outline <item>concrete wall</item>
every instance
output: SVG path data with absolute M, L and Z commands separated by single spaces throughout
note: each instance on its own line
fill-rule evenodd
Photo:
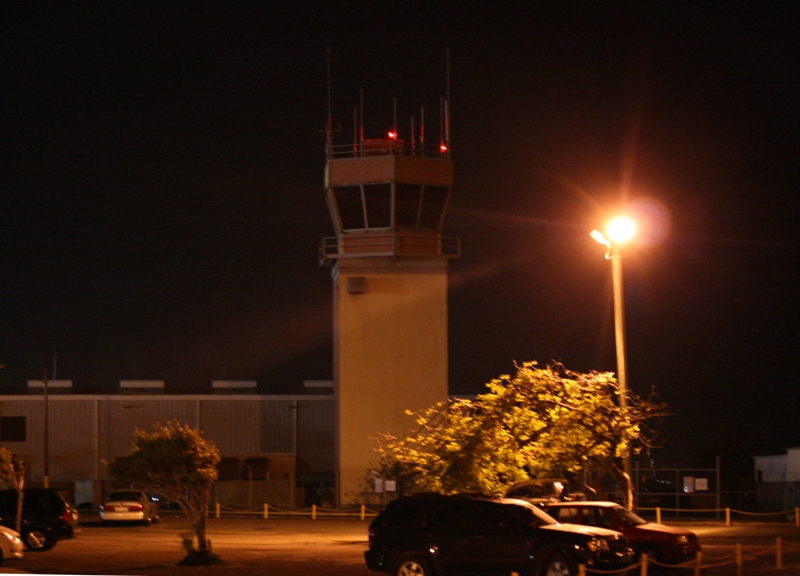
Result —
M 448 386 L 447 279 L 445 261 L 410 261 L 382 262 L 365 260 L 340 260 L 334 282 L 334 374 L 336 409 L 337 482 L 340 504 L 358 503 L 368 469 L 378 464 L 372 437 L 380 433 L 399 434 L 411 430 L 415 420 L 406 411 L 426 408 L 447 398 Z M 347 288 L 350 277 L 366 278 L 366 290 L 362 293 L 349 293 Z

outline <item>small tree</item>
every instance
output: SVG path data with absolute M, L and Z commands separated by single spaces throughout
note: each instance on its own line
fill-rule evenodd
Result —
M 16 454 L 11 452 L 4 447 L 0 447 L 0 480 L 17 490 L 17 507 L 15 521 L 15 528 L 18 533 L 21 529 L 21 523 L 23 503 L 23 494 L 26 476 L 30 466 L 28 463 L 20 459 Z
M 201 432 L 177 421 L 171 421 L 164 425 L 156 423 L 151 434 L 138 429 L 134 433 L 133 450 L 127 455 L 114 458 L 109 465 L 109 472 L 119 480 L 157 493 L 178 503 L 192 526 L 197 545 L 190 539 L 184 541 L 184 546 L 189 554 L 180 564 L 216 564 L 221 560 L 211 552 L 210 544 L 206 538 L 206 523 L 211 487 L 218 477 L 217 465 L 220 460 L 219 452 L 213 443 L 203 438 Z
M 600 494 L 602 477 L 610 473 L 626 491 L 631 489 L 631 479 L 624 474 L 621 460 L 656 442 L 657 436 L 651 424 L 667 414 L 665 405 L 650 398 L 646 400 L 628 392 L 628 407 L 624 413 L 619 407 L 620 391 L 612 374 L 599 372 L 577 373 L 569 371 L 559 364 L 545 368 L 539 367 L 535 361 L 517 365 L 516 375 L 503 375 L 487 384 L 488 391 L 474 399 L 452 399 L 416 413 L 419 428 L 404 436 L 383 435 L 377 438 L 382 470 L 395 472 L 404 492 L 416 491 L 502 493 L 515 482 L 558 474 L 575 475 L 583 471 L 591 471 L 594 477 L 590 489 Z

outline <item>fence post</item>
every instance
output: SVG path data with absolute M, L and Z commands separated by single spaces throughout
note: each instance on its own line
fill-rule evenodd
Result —
M 365 505 L 363 504 L 361 504 L 360 509 L 360 520 L 362 520 L 362 522 L 365 518 Z
M 643 553 L 641 556 L 641 567 L 640 576 L 647 576 L 648 574 L 649 555 L 647 553 Z
M 315 504 L 312 504 L 312 520 L 316 520 L 317 509 Z
M 583 564 L 579 564 L 578 569 L 578 576 L 586 576 L 586 566 Z
M 743 566 L 742 547 L 741 543 L 736 543 L 736 556 L 737 572 L 737 576 L 743 576 Z
M 730 527 L 731 525 L 731 511 L 729 507 L 726 507 L 725 511 L 726 513 L 726 526 Z
M 656 509 L 656 524 L 660 524 L 659 525 L 662 523 L 661 516 L 661 509 L 662 508 L 658 507 Z
M 782 566 L 782 541 L 781 537 L 776 537 L 776 568 L 781 570 Z
M 263 517 L 265 520 L 269 518 L 268 504 L 266 503 L 264 503 L 263 508 Z
M 702 550 L 697 553 L 694 575 L 695 576 L 700 576 L 701 572 L 702 558 Z
M 219 519 L 221 514 L 220 503 L 218 502 L 215 503 L 215 508 L 216 518 Z

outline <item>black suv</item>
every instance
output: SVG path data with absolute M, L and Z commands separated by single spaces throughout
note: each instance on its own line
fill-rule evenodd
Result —
M 28 550 L 37 551 L 47 550 L 53 547 L 58 541 L 73 538 L 78 530 L 78 513 L 57 490 L 41 488 L 24 490 L 21 529 L 21 539 Z M 17 505 L 17 491 L 13 489 L 0 490 L 0 525 L 15 529 Z
M 394 500 L 369 526 L 369 548 L 364 555 L 369 569 L 399 576 L 423 576 L 452 573 L 519 573 L 535 576 L 576 576 L 581 563 L 594 570 L 621 570 L 632 562 L 632 555 L 624 536 L 616 531 L 558 523 L 541 510 L 522 500 L 478 498 L 467 496 L 424 495 Z

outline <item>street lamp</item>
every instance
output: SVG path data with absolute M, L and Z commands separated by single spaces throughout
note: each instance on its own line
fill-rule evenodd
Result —
M 606 246 L 606 258 L 612 261 L 612 276 L 617 366 L 617 378 L 620 394 L 620 411 L 626 423 L 628 414 L 627 393 L 627 369 L 625 339 L 625 328 L 623 286 L 622 259 L 620 247 L 633 238 L 637 232 L 637 224 L 633 219 L 623 216 L 612 219 L 608 224 L 605 235 L 596 229 L 589 234 L 594 240 Z M 634 506 L 633 500 L 630 450 L 625 429 L 623 429 L 622 436 L 627 448 L 623 462 L 624 470 L 628 484 L 626 492 L 626 507 L 632 510 Z

